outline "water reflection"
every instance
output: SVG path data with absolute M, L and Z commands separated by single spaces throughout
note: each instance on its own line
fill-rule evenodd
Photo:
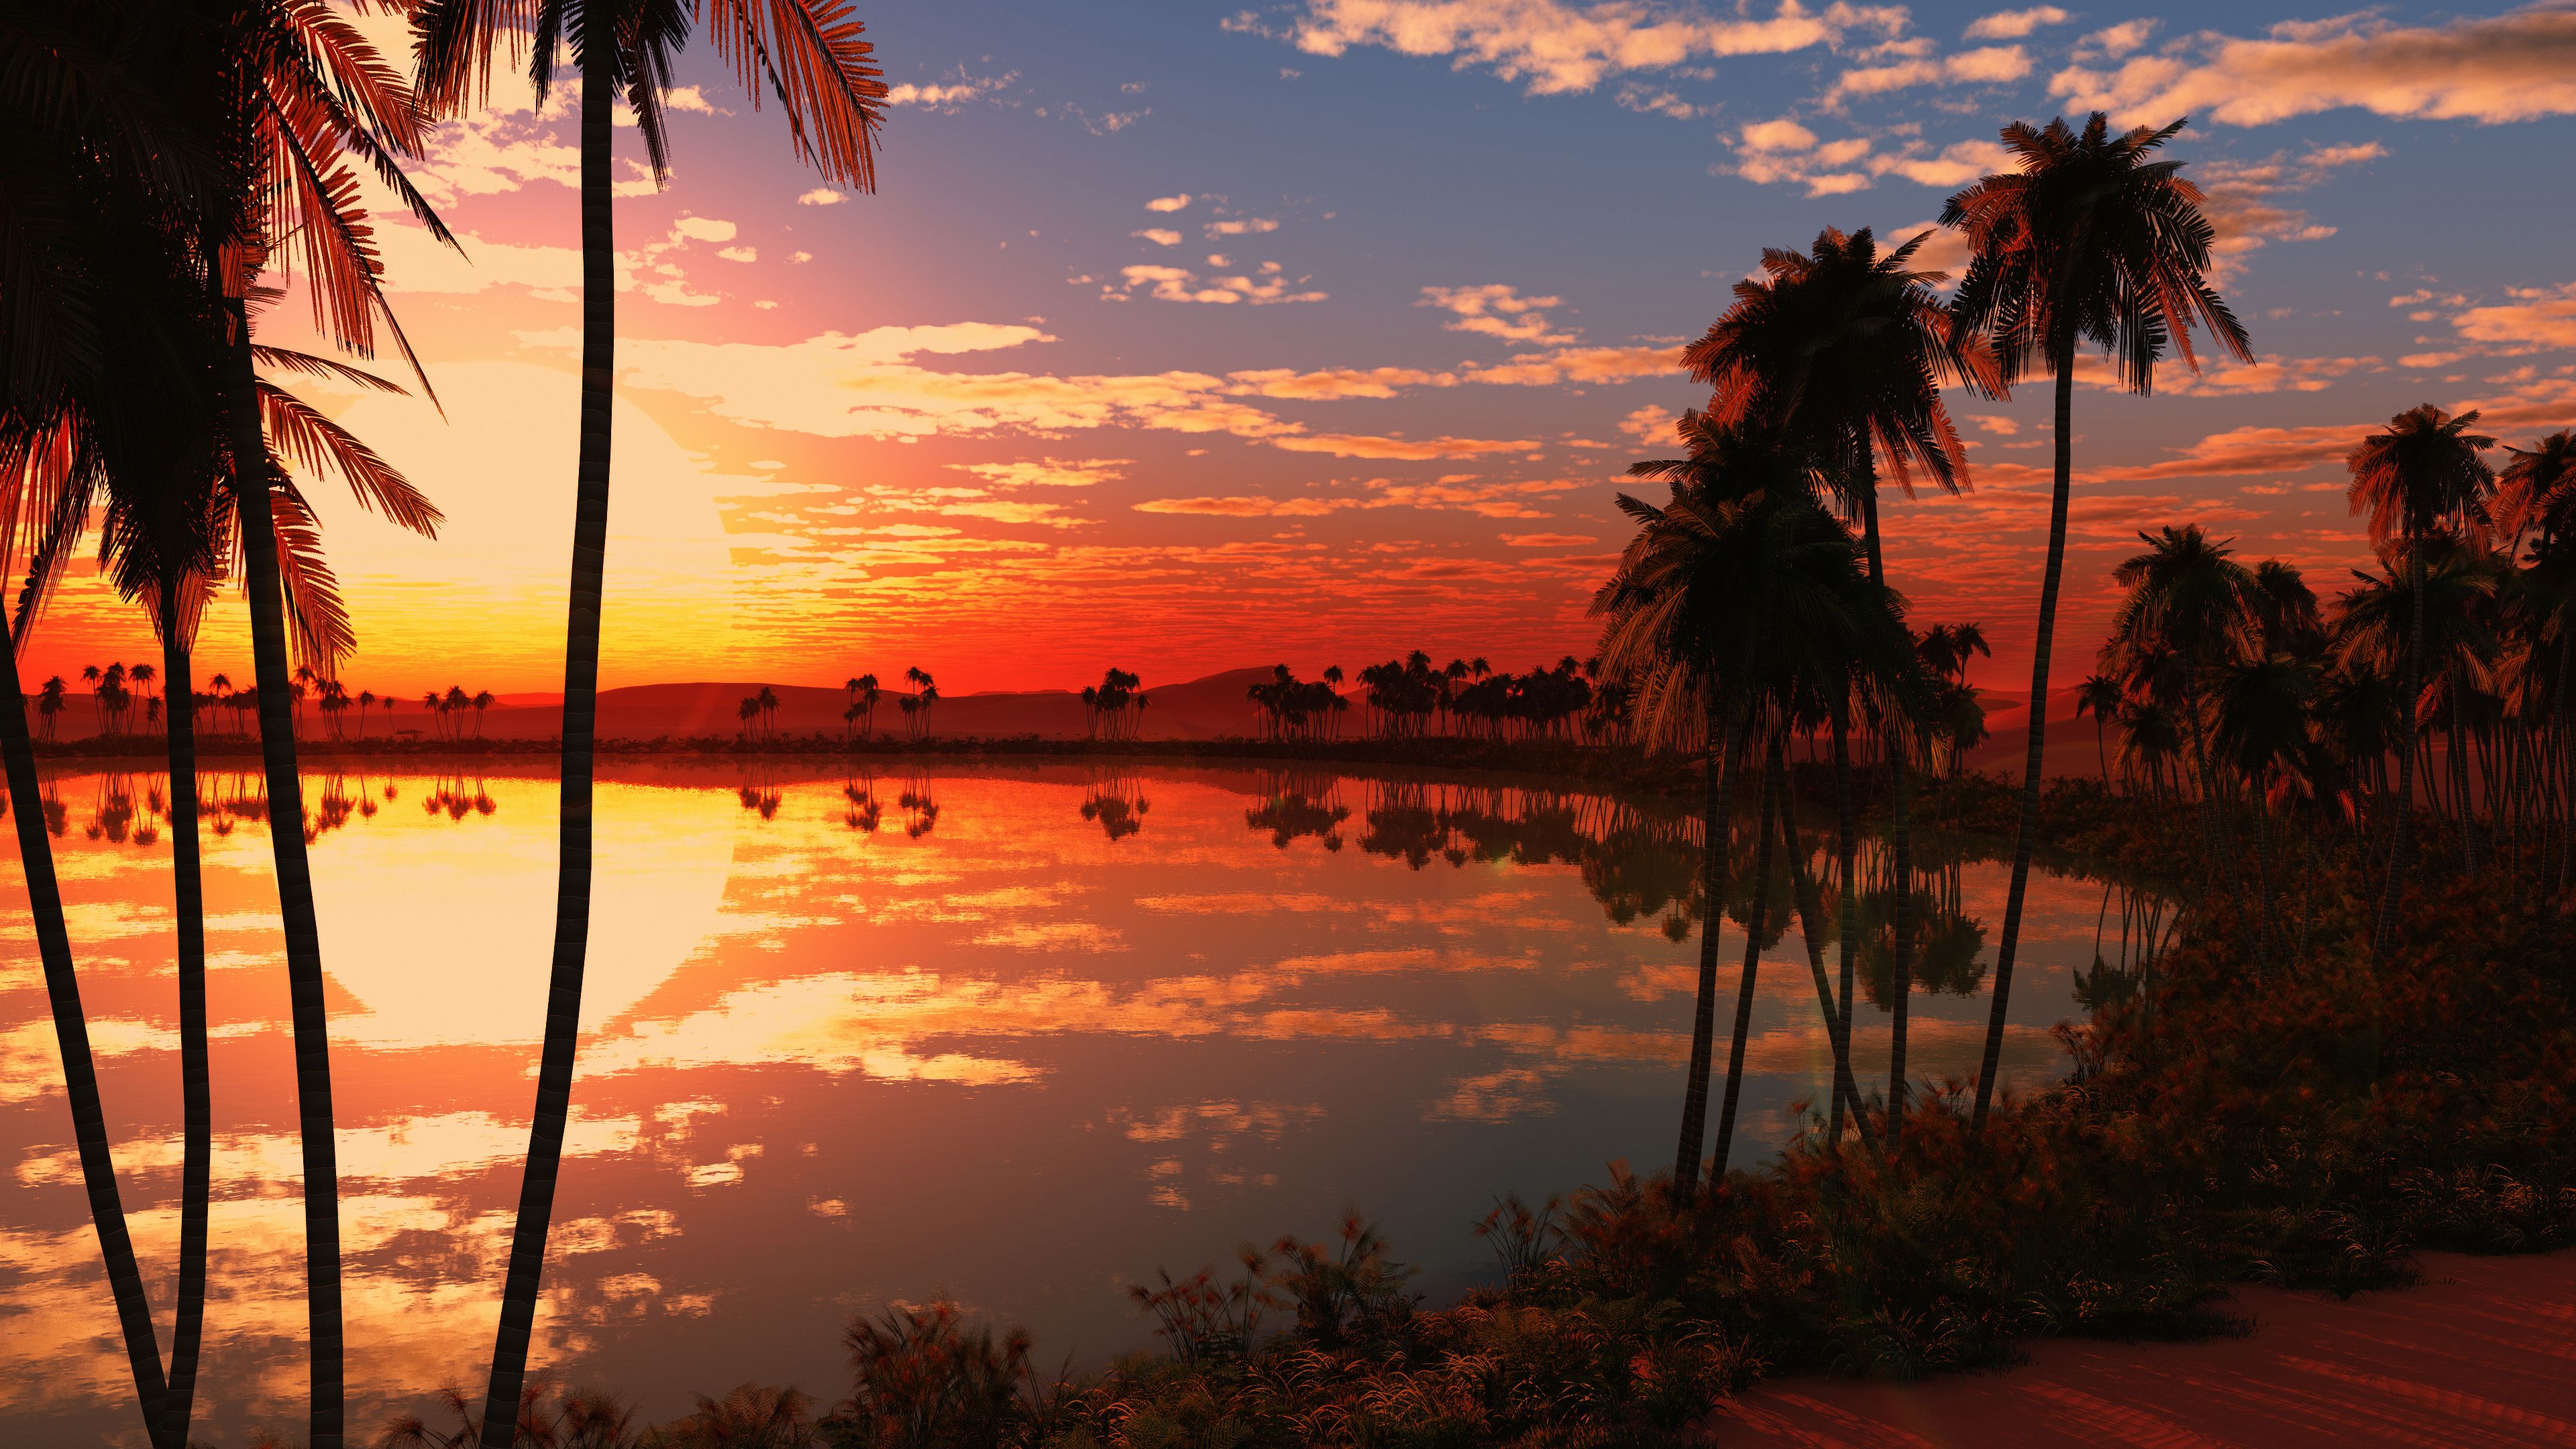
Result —
M 836 1392 L 838 1330 L 852 1310 L 945 1290 L 1087 1356 L 1143 1341 L 1120 1284 L 1366 1206 L 1443 1293 L 1483 1262 L 1466 1228 L 1504 1190 L 1536 1197 L 1669 1152 L 1702 914 L 1695 821 L 1661 803 L 1430 780 L 1157 765 L 841 773 L 631 767 L 602 774 L 593 963 L 539 1357 L 667 1416 L 693 1391 L 755 1378 Z M 355 1407 L 469 1373 L 487 1346 L 543 1009 L 557 798 L 551 776 L 314 775 L 304 785 L 333 1007 Z M 255 770 L 203 778 L 217 1140 L 208 1437 L 236 1444 L 300 1392 L 302 1301 L 291 1058 L 261 782 Z M 12 876 L 0 903 L 0 1151 L 19 1188 L 0 1202 L 0 1418 L 44 1443 L 111 1442 L 125 1381 L 85 1212 L 23 899 Z M 165 1322 L 177 1231 L 179 1110 L 165 799 L 159 775 L 61 774 L 46 780 L 70 912 L 129 1206 Z M 2076 1008 L 2077 986 L 2139 971 L 2172 926 L 2151 897 L 2041 874 L 2029 910 L 2032 986 L 2005 1047 L 2011 1080 L 2034 1083 L 2065 1069 L 2046 1026 Z M 1984 923 L 2000 912 L 2002 864 L 1933 858 L 1909 888 L 1942 953 L 1913 998 L 1911 1060 L 1928 1076 L 1967 1071 L 1981 1042 Z M 1821 1100 L 1830 1056 L 1800 940 L 1759 981 L 1739 1161 L 1791 1130 L 1796 1100 Z M 1861 852 L 1855 1069 L 1884 1072 L 1891 862 L 1873 841 Z M 1839 930 L 1839 884 L 1812 835 L 1807 854 Z M 1752 882 L 1736 879 L 1719 899 L 1740 921 Z

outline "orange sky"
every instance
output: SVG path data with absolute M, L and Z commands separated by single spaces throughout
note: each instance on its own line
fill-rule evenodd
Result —
M 894 93 L 877 196 L 843 195 L 793 164 L 776 110 L 756 111 L 702 55 L 681 68 L 671 186 L 653 191 L 628 128 L 619 222 L 621 342 L 607 683 L 716 677 L 810 684 L 926 666 L 948 691 L 1078 685 L 1114 662 L 1161 683 L 1249 663 L 1355 667 L 1417 647 L 1518 668 L 1590 647 L 1583 605 L 1625 532 L 1611 503 L 1626 463 L 1658 452 L 1695 392 L 1672 363 L 1767 245 L 1800 245 L 1822 225 L 1919 231 L 1949 192 L 1998 162 L 1997 125 L 2100 104 L 2125 121 L 2195 116 L 2175 150 L 2211 193 L 2228 296 L 2253 330 L 2259 365 L 2165 374 L 2152 400 L 2083 389 L 2061 683 L 2077 678 L 2110 604 L 2107 575 L 2137 528 L 2192 519 L 2309 568 L 2329 594 L 2364 555 L 2338 495 L 2339 457 L 2364 430 L 2414 402 L 2479 403 L 2510 442 L 2576 421 L 2576 306 L 2552 176 L 2576 111 L 2568 11 L 2417 21 L 2392 12 L 2250 29 L 2231 11 L 2114 23 L 2045 6 L 1987 14 L 1495 0 L 1301 0 L 1235 15 L 967 4 L 870 18 Z M 350 688 L 557 689 L 574 447 L 577 258 L 572 113 L 497 86 L 490 110 L 445 126 L 417 175 L 467 244 L 461 259 L 404 222 L 383 222 L 390 288 L 445 407 L 299 386 L 409 472 L 450 516 L 437 543 L 404 537 L 324 490 L 329 547 L 361 631 Z M 1956 400 L 1975 466 L 1972 495 L 1889 508 L 1891 575 L 1924 620 L 1982 620 L 1998 648 L 1980 683 L 2022 689 L 2046 500 L 2045 385 L 2003 404 Z M 75 580 L 28 647 L 30 679 L 154 653 L 133 611 Z M 199 674 L 248 675 L 234 599 L 208 634 Z

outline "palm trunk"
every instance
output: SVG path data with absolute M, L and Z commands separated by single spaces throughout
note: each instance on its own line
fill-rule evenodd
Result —
M 160 1432 L 166 1388 L 155 1331 L 117 1185 L 100 1094 L 43 807 L 32 744 L 26 724 L 15 639 L 10 636 L 5 611 L 0 611 L 0 746 L 44 978 L 56 1033 L 82 1174 L 147 1434 L 153 1444 L 169 1449 Z
M 1890 735 L 1887 746 L 1895 802 L 1893 832 L 1895 891 L 1891 965 L 1892 999 L 1889 1083 L 1886 1105 L 1888 1135 L 1892 1142 L 1899 1130 L 1907 1107 L 1906 1075 L 1911 982 L 1910 963 L 1913 945 L 1912 890 L 1913 861 L 1910 822 L 1911 780 L 1907 745 Z
M 310 1362 L 309 1449 L 339 1449 L 344 1433 L 344 1347 L 336 1157 L 325 992 L 298 776 L 282 587 L 271 495 L 272 475 L 257 407 L 247 311 L 240 299 L 231 299 L 233 397 L 230 408 L 236 502 L 246 571 L 269 826 L 285 939 L 296 1067 L 303 1179 Z
M 1847 719 L 1839 710 L 1833 721 L 1833 746 L 1838 798 L 1838 851 L 1841 887 L 1839 943 L 1839 989 L 1835 1028 L 1838 1033 L 1845 1077 L 1849 1076 L 1850 1047 L 1857 923 L 1856 833 Z M 1842 1138 L 1845 1106 L 1864 1120 L 1856 1088 L 1838 1091 L 1832 1113 L 1831 1138 L 1838 1143 Z
M 2054 476 L 2049 537 L 2035 638 L 2025 776 L 2008 897 L 1993 981 L 1990 1015 L 1978 1077 L 1972 1127 L 1981 1129 L 1989 1113 L 2008 1013 L 2011 984 L 2026 897 L 2044 772 L 2045 714 L 2056 608 L 2062 575 L 2071 488 L 2071 399 L 2074 363 L 2071 344 L 2057 349 L 2054 415 Z
M 1720 724 L 1721 706 L 1713 690 L 1705 727 L 1709 752 L 1705 781 L 1702 876 L 1704 911 L 1692 1046 L 1673 1182 L 1677 1195 L 1694 1194 L 1706 1127 L 1706 1113 L 1713 1052 L 1713 1026 L 1718 950 L 1723 920 L 1722 900 L 1730 809 L 1727 775 L 1736 751 L 1736 741 Z
M 508 1449 L 523 1385 L 570 1103 L 586 957 L 593 863 L 593 759 L 606 530 L 610 497 L 611 421 L 614 380 L 614 250 L 611 183 L 612 89 L 607 69 L 614 42 L 612 8 L 598 4 L 584 10 L 581 88 L 581 183 L 584 284 L 583 360 L 575 527 L 568 614 L 561 784 L 558 904 L 547 1012 L 533 1121 L 484 1413 L 482 1443 L 489 1449 Z
M 1761 939 L 1767 927 L 1769 872 L 1776 804 L 1772 778 L 1767 774 L 1762 787 L 1753 894 L 1731 1038 L 1728 1075 L 1710 1167 L 1711 1181 L 1722 1181 L 1727 1170 L 1741 1095 L 1744 1062 L 1755 996 Z M 1779 740 L 1775 737 L 1769 747 L 1769 761 L 1776 775 L 1779 758 Z
M 178 1294 L 161 1442 L 172 1447 L 187 1444 L 202 1336 L 206 1289 L 211 1163 L 211 1097 L 205 983 L 204 903 L 197 803 L 191 662 L 188 646 L 168 617 L 177 586 L 165 580 L 162 590 L 166 752 L 168 761 L 183 1088 L 183 1181 Z
M 2401 707 L 2398 780 L 2387 873 L 2372 940 L 2374 956 L 2385 951 L 2407 870 L 2417 738 L 2417 704 L 2420 694 L 2420 669 L 2424 627 L 2422 601 L 2422 569 L 2420 553 L 2410 539 L 2408 568 L 2410 613 L 2409 642 Z
M 1791 866 L 1794 903 L 1800 918 L 1802 938 L 1832 1054 L 1831 1082 L 1836 1125 L 1831 1140 L 1839 1144 L 1840 1102 L 1858 1096 L 1851 1071 L 1843 1019 L 1824 968 L 1819 932 L 1822 904 L 1817 884 L 1807 870 L 1805 853 L 1799 842 L 1794 791 L 1775 753 L 1770 766 L 1768 786 L 1778 799 L 1779 838 Z M 1862 1118 L 1863 1139 L 1869 1141 L 1867 1118 Z

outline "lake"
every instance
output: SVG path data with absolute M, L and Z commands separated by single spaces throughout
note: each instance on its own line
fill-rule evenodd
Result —
M 664 1417 L 744 1380 L 797 1383 L 828 1403 L 847 1392 L 838 1335 L 853 1313 L 940 1294 L 1035 1332 L 1041 1362 L 1091 1361 L 1149 1340 L 1125 1286 L 1227 1259 L 1239 1242 L 1328 1234 L 1348 1206 L 1377 1219 L 1435 1300 L 1481 1279 L 1491 1259 L 1469 1228 L 1506 1191 L 1534 1199 L 1602 1179 L 1609 1161 L 1670 1165 L 1698 950 L 1689 896 L 1697 829 L 1668 805 L 1434 780 L 1240 768 L 959 765 L 859 779 L 807 769 L 610 765 L 600 783 L 599 867 L 576 1101 L 538 1330 L 540 1360 Z M 353 1442 L 442 1382 L 481 1385 L 526 1138 L 553 913 L 556 787 L 548 774 L 322 773 L 307 777 L 339 1121 Z M 225 1444 L 265 1426 L 300 1435 L 304 1312 L 288 1003 L 258 777 L 215 772 L 204 779 L 215 1130 L 212 1285 L 198 1423 Z M 0 1357 L 0 1415 L 22 1443 L 139 1443 L 126 1367 L 82 1193 L 20 873 L 12 857 L 0 902 Z M 46 791 L 116 1156 L 166 1353 L 178 1231 L 180 1094 L 163 777 L 66 771 Z M 2007 866 L 1952 858 L 1926 873 L 1933 958 L 1911 1007 L 1914 1075 L 1964 1075 L 1976 1061 Z M 2075 1013 L 2075 971 L 2118 951 L 2127 890 L 2036 872 L 2005 1060 L 2008 1085 L 2038 1085 L 2064 1070 L 2049 1026 Z M 1796 1130 L 1793 1103 L 1822 1099 L 1831 1059 L 1796 928 L 1765 952 L 1736 1163 L 1751 1164 Z M 1865 1088 L 1884 1085 L 1887 1012 L 1863 1000 L 1853 1050 Z M 1728 924 L 1719 1030 L 1730 1018 L 1743 930 Z

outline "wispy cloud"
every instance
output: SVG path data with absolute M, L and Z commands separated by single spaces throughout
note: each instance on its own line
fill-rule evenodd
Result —
M 2197 36 L 2176 52 L 2137 57 L 2110 71 L 2075 65 L 2055 75 L 2049 87 L 2071 109 L 2103 109 L 2124 123 L 2161 123 L 2186 114 L 2234 125 L 2260 125 L 2331 109 L 2360 108 L 2393 118 L 2470 120 L 2494 124 L 2576 113 L 2576 10 L 2548 6 L 2430 26 L 2396 26 L 2367 11 L 2326 21 L 2275 25 L 2264 39 Z

